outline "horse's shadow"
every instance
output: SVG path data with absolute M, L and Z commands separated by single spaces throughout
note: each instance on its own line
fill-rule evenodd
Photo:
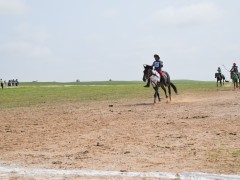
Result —
M 154 104 L 152 103 L 138 103 L 136 104 L 126 104 L 121 106 L 125 106 L 128 107 L 135 106 L 151 106 Z
M 149 106 L 156 105 L 156 103 L 155 103 L 149 102 L 151 103 L 142 103 L 130 104 L 121 105 L 126 107 L 137 106 Z M 167 99 L 166 98 L 166 103 L 167 103 L 171 102 Z M 165 102 L 163 101 L 162 101 L 160 102 Z

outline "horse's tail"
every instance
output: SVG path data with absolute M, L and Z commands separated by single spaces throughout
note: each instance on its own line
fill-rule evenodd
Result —
M 173 89 L 176 94 L 178 93 L 177 90 L 176 86 L 171 82 L 170 81 L 170 85 Z

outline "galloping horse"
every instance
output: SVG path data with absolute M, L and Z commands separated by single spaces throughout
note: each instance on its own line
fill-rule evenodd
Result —
M 170 77 L 168 73 L 165 71 L 162 72 L 165 74 L 165 81 L 164 79 L 157 76 L 157 72 L 153 70 L 153 67 L 149 65 L 144 65 L 143 78 L 144 83 L 147 79 L 150 80 L 152 86 L 155 91 L 154 96 L 154 103 L 156 103 L 156 97 L 158 97 L 159 102 L 160 100 L 160 95 L 158 91 L 159 89 L 159 87 L 161 87 L 165 93 L 165 97 L 168 98 L 168 97 L 165 86 L 166 87 L 168 88 L 168 92 L 170 101 L 171 101 L 171 86 L 176 94 L 177 94 L 177 89 L 175 85 L 170 81 Z
M 218 86 L 218 82 L 220 82 L 220 86 L 224 85 L 225 77 L 223 74 L 219 73 L 215 73 L 215 78 L 217 78 L 217 88 Z

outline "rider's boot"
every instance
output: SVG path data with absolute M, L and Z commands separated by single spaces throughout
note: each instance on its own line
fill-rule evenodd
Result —
M 144 87 L 150 87 L 150 80 L 148 78 L 147 83 Z

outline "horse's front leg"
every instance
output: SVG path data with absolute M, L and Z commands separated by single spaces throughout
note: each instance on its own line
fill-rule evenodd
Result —
M 158 89 L 157 92 L 158 99 L 159 103 L 161 100 L 160 99 L 160 95 Z
M 155 89 L 154 98 L 154 105 L 156 102 L 156 98 L 157 94 Z
M 158 86 L 154 87 L 155 92 L 154 95 L 154 103 L 156 103 L 156 98 L 158 97 L 159 102 L 160 100 L 160 96 L 158 91 L 158 87 L 156 87 Z

